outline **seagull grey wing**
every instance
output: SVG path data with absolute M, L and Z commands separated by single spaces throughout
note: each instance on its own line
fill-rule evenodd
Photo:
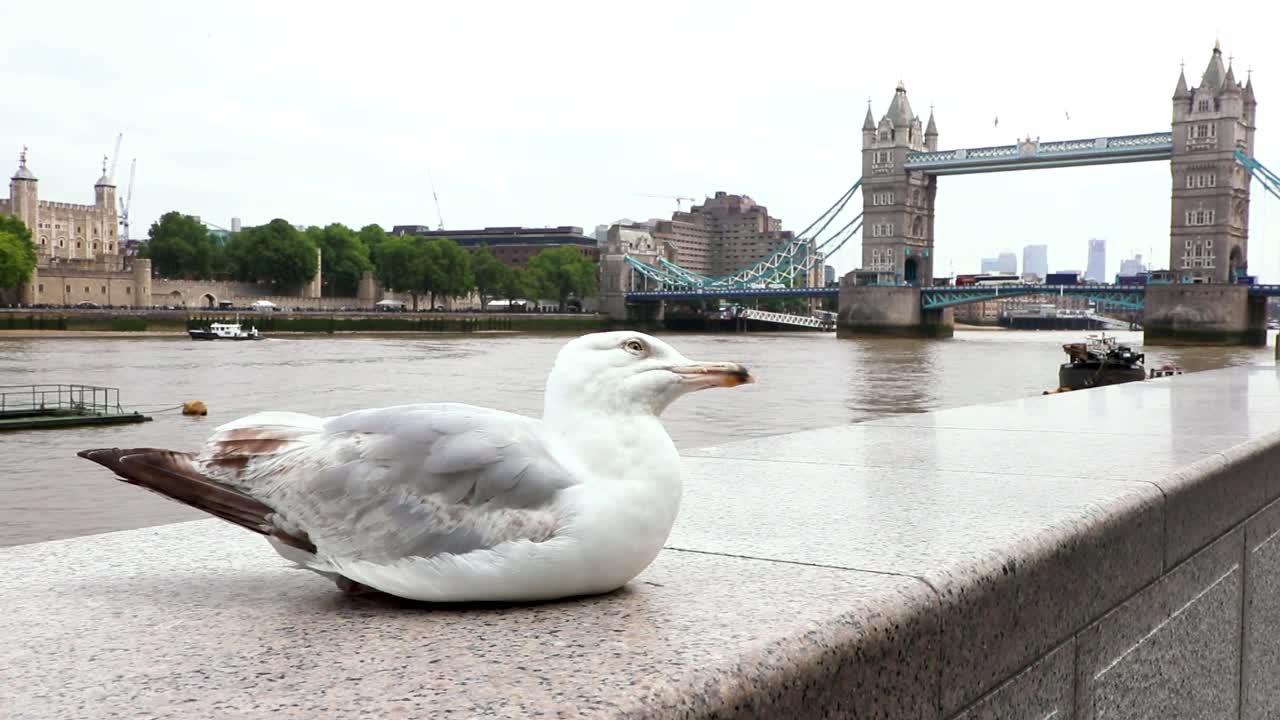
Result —
M 553 537 L 562 521 L 556 500 L 575 480 L 549 453 L 540 438 L 540 422 L 523 416 L 460 404 L 427 404 L 359 411 L 327 419 L 276 413 L 253 416 L 219 429 L 198 459 L 212 474 L 275 509 L 280 527 L 305 534 L 317 548 L 317 557 L 385 563 L 408 557 L 430 558 L 442 554 L 463 554 L 515 540 L 542 542 Z

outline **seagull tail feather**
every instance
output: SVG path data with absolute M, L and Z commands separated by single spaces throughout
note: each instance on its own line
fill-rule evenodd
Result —
M 260 534 L 274 538 L 287 545 L 312 553 L 317 549 L 304 533 L 284 531 L 271 521 L 275 512 L 272 508 L 240 491 L 211 479 L 201 473 L 194 463 L 191 454 L 153 448 L 104 448 L 80 451 L 77 455 L 112 469 L 120 479 Z

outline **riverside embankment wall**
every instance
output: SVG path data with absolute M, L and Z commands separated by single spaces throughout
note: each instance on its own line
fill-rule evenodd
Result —
M 981 718 L 1280 718 L 1280 381 L 1274 367 L 1241 367 L 1084 391 L 886 419 L 686 452 L 686 497 L 676 529 L 654 564 L 624 590 L 607 596 L 530 606 L 430 607 L 379 597 L 345 597 L 310 573 L 293 570 L 252 534 L 212 520 L 0 549 L 0 636 L 5 638 L 0 695 L 11 717 L 402 717 L 921 718 L 977 720 Z

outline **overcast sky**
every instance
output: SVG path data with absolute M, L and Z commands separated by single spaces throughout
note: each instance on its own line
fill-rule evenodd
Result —
M 705 196 L 719 190 L 750 195 L 797 231 L 832 203 L 860 173 L 861 123 L 869 96 L 878 120 L 900 79 L 922 120 L 934 104 L 942 148 L 1008 144 L 1024 133 L 1047 140 L 1167 131 L 1180 60 L 1196 85 L 1218 36 L 1241 81 L 1252 66 L 1259 103 L 1256 155 L 1275 170 L 1280 165 L 1280 58 L 1269 3 L 996 3 L 635 2 L 319 2 L 221 0 L 217 3 L 42 1 L 4 4 L 0 61 L 6 71 L 0 110 L 0 149 L 10 166 L 25 143 L 44 199 L 90 203 L 102 157 L 125 132 L 117 182 L 125 186 L 130 158 L 138 158 L 132 234 L 140 237 L 160 214 L 175 209 L 227 226 L 234 215 L 251 225 L 282 217 L 299 224 L 437 224 L 428 173 L 433 174 L 446 227 L 581 225 L 669 215 L 675 202 L 637 194 Z M 1111 274 L 1124 254 L 1154 252 L 1157 267 L 1168 266 L 1169 164 L 1156 163 L 941 178 L 938 203 L 936 275 L 976 271 L 980 257 L 1035 242 L 1048 244 L 1050 269 L 1084 269 L 1088 237 L 1107 238 Z M 1280 283 L 1280 202 L 1253 184 L 1250 271 Z M 833 262 L 844 273 L 858 261 L 852 243 Z

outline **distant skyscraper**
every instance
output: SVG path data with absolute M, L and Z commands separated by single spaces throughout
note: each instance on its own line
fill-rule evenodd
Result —
M 991 258 L 983 258 L 981 262 L 981 273 L 992 273 L 1017 274 L 1017 255 L 1011 252 L 1001 252 L 997 257 Z
M 1023 273 L 1037 276 L 1043 280 L 1048 274 L 1047 251 L 1047 245 L 1028 245 L 1023 248 Z
M 823 277 L 825 285 L 832 285 L 836 280 L 836 273 L 835 268 L 831 265 L 823 265 Z
M 1119 274 L 1125 276 L 1137 275 L 1148 271 L 1147 265 L 1143 261 L 1143 256 L 1137 253 L 1133 258 L 1127 259 L 1122 259 L 1120 267 Z
M 1101 238 L 1090 238 L 1088 245 L 1088 260 L 1084 279 L 1095 282 L 1106 282 L 1106 240 Z

